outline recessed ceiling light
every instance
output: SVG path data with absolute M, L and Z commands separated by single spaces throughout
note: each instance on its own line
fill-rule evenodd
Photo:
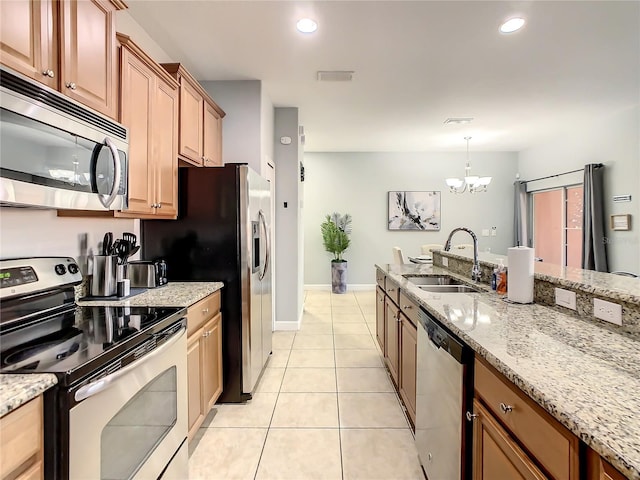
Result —
M 525 19 L 518 17 L 509 19 L 500 26 L 500 33 L 512 33 L 518 30 L 523 27 L 525 23 Z
M 317 29 L 317 23 L 313 20 L 309 18 L 304 18 L 299 20 L 296 24 L 297 30 L 302 33 L 314 33 Z

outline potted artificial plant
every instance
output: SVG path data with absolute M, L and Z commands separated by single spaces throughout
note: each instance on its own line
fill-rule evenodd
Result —
M 351 232 L 351 216 L 348 214 L 341 215 L 335 212 L 331 215 L 327 215 L 324 222 L 320 225 L 323 238 L 323 243 L 326 251 L 334 255 L 334 257 L 331 262 L 332 293 L 346 293 L 346 281 L 347 261 L 342 258 L 343 252 L 349 247 L 350 243 L 349 235 Z

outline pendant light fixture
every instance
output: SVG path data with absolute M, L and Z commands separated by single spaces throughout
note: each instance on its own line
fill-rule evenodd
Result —
M 483 177 L 476 176 L 471 174 L 471 168 L 469 158 L 469 142 L 472 137 L 464 137 L 467 143 L 467 156 L 465 170 L 465 174 L 463 179 L 455 178 L 447 178 L 446 183 L 448 186 L 451 193 L 461 194 L 468 190 L 469 193 L 486 192 L 492 178 L 487 176 Z

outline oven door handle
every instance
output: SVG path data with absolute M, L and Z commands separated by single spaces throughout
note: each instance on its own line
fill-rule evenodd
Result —
M 74 397 L 77 402 L 79 402 L 95 395 L 110 387 L 116 381 L 123 376 L 147 362 L 160 355 L 178 341 L 186 332 L 187 328 L 184 326 L 170 337 L 164 344 L 138 360 L 107 376 L 83 386 L 76 391 Z

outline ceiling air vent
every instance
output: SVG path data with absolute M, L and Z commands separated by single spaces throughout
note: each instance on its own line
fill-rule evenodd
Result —
M 450 117 L 452 118 L 447 118 L 444 122 L 445 125 L 450 124 L 468 124 L 472 122 L 473 118 L 474 117 Z
M 345 82 L 352 81 L 353 77 L 354 71 L 317 71 L 317 81 L 340 82 Z

